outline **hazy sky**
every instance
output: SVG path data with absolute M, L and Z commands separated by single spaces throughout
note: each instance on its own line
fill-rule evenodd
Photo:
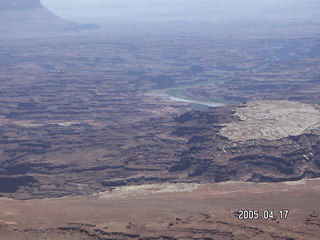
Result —
M 284 18 L 297 19 L 308 19 L 317 18 L 320 14 L 320 0 L 42 0 L 42 3 L 57 14 L 69 20 L 82 21 L 104 22 L 111 21 L 164 21 L 179 20 L 202 21 L 239 20 L 270 19 L 276 20 Z

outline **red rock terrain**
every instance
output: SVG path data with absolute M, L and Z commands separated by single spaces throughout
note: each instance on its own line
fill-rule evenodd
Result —
M 90 239 L 94 240 L 119 239 L 213 239 L 223 240 L 232 239 L 238 240 L 243 239 L 287 240 L 292 239 L 306 239 L 314 240 L 318 239 L 320 233 L 319 222 L 319 180 L 304 180 L 293 183 L 279 183 L 265 184 L 232 182 L 220 184 L 166 184 L 142 185 L 135 187 L 121 187 L 89 197 L 79 197 L 21 201 L 0 199 L 0 232 L 1 236 L 11 240 L 40 239 Z M 255 209 L 261 213 L 266 210 L 274 211 L 274 219 L 240 220 L 238 210 Z M 286 219 L 281 219 L 280 211 L 285 209 L 290 211 Z
M 132 37 L 96 35 L 99 37 L 64 37 L 48 39 L 9 39 L 1 34 L 0 51 L 0 197 L 0 237 L 13 240 L 28 239 L 138 239 L 142 240 L 163 239 L 238 239 L 319 239 L 319 179 L 320 175 L 319 90 L 319 62 L 317 25 L 306 25 L 304 29 L 275 37 L 237 38 L 205 36 L 137 36 Z M 43 33 L 54 25 L 58 32 L 80 27 L 54 16 L 36 1 L 14 2 L 0 1 L 0 28 L 9 33 L 26 29 Z M 147 93 L 155 89 L 178 98 L 222 102 L 227 105 L 200 111 L 194 110 L 189 104 L 151 96 Z M 287 219 L 238 220 L 240 209 L 273 210 L 279 218 L 279 211 L 288 209 L 290 213 Z
M 1 47 L 3 53 L 1 73 L 2 88 L 1 93 L 1 160 L 0 179 L 2 196 L 8 196 L 22 199 L 91 194 L 115 186 L 162 182 L 218 182 L 232 180 L 269 182 L 295 180 L 319 176 L 319 144 L 317 105 L 309 103 L 304 105 L 298 102 L 254 102 L 244 105 L 215 108 L 201 112 L 188 112 L 191 108 L 187 104 L 145 96 L 143 92 L 153 88 L 164 88 L 187 82 L 192 83 L 200 78 L 210 77 L 211 65 L 217 61 L 214 54 L 203 55 L 199 46 L 194 46 L 192 39 L 183 40 L 172 47 L 170 41 L 163 41 L 160 49 L 157 41 L 152 38 L 146 40 L 130 40 L 130 44 L 120 39 L 105 41 L 88 39 L 84 42 L 76 39 L 71 45 L 67 39 L 54 40 L 48 43 L 43 40 L 33 41 L 3 41 Z M 191 71 L 194 56 L 205 56 L 208 62 L 201 71 Z M 205 45 L 213 52 L 220 51 L 221 45 L 216 49 L 206 38 L 198 42 Z M 181 55 L 180 46 L 188 46 L 189 51 Z M 255 133 L 240 133 L 239 128 L 250 129 Z M 254 116 L 247 121 L 241 120 L 242 115 Z M 161 61 L 168 50 L 171 54 L 166 61 Z M 166 69 L 167 75 L 158 72 L 157 68 Z M 184 67 L 177 64 L 186 58 Z M 311 119 L 301 124 L 304 118 Z M 309 74 L 304 80 L 309 82 Z M 308 101 L 313 101 L 314 93 Z M 220 71 L 216 74 L 228 74 Z

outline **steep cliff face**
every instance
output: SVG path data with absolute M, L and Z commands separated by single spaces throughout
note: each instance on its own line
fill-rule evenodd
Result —
M 40 0 L 0 0 L 0 11 L 7 10 L 26 10 L 38 8 L 42 7 Z

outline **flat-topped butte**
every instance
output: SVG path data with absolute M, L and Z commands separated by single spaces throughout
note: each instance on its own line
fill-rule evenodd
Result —
M 291 101 L 282 100 L 280 101 L 251 101 L 236 110 L 235 116 L 239 117 L 241 121 L 225 124 L 225 127 L 223 127 L 220 134 L 234 141 L 244 141 L 252 139 L 261 139 L 274 140 L 290 136 L 297 136 L 306 133 L 311 133 L 320 134 L 320 112 L 318 107 L 314 105 Z

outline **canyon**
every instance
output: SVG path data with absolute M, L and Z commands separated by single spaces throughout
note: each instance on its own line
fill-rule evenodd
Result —
M 75 239 L 130 239 L 143 240 L 164 239 L 168 240 L 185 239 L 209 240 L 218 239 L 276 239 L 280 240 L 317 239 L 320 233 L 319 183 L 320 173 L 320 86 L 319 23 L 315 22 L 302 25 L 281 23 L 271 30 L 253 25 L 239 33 L 239 29 L 222 33 L 222 25 L 204 33 L 185 25 L 176 33 L 130 34 L 125 31 L 121 33 L 108 29 L 98 30 L 100 26 L 73 23 L 59 17 L 49 11 L 38 1 L 12 1 L 0 0 L 0 7 L 0 104 L 0 237 L 10 240 Z M 272 211 L 277 217 L 241 220 L 238 213 L 242 210 Z M 280 219 L 279 211 L 289 210 L 288 218 Z

